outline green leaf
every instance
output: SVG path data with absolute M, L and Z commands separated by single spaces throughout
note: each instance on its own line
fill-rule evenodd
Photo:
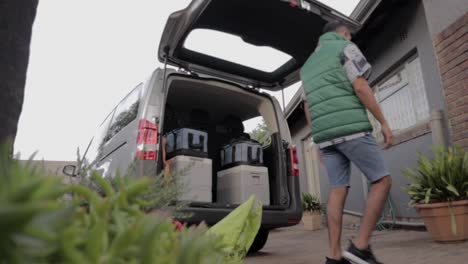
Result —
M 460 195 L 459 193 L 453 185 L 450 184 L 445 188 L 455 194 L 458 198 Z
M 107 180 L 106 180 L 96 172 L 93 172 L 92 174 L 92 178 L 95 183 L 99 186 L 107 197 L 111 197 L 114 193 L 114 191 L 112 187 Z
M 430 188 L 426 191 L 425 198 L 425 202 L 427 205 L 430 201 L 431 197 L 431 193 L 432 189 Z
M 107 230 L 106 219 L 102 219 L 95 224 L 95 225 L 90 231 L 89 238 L 88 236 L 86 247 L 86 251 L 88 258 L 92 260 L 92 263 L 98 263 L 99 258 L 104 250 L 107 248 Z

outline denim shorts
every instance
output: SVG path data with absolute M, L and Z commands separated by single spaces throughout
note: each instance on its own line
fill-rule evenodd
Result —
M 350 187 L 351 161 L 355 164 L 367 178 L 372 183 L 377 182 L 386 176 L 390 175 L 382 154 L 381 148 L 372 135 L 365 136 L 321 149 L 322 156 L 327 172 L 331 188 L 344 187 Z

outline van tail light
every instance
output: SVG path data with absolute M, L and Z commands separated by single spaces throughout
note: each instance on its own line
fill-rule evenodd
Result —
M 299 176 L 299 162 L 297 156 L 297 150 L 295 146 L 290 149 L 291 167 L 291 175 L 297 177 Z
M 158 136 L 158 127 L 153 123 L 145 119 L 141 119 L 139 122 L 138 132 L 137 139 L 137 147 L 136 160 L 157 160 Z

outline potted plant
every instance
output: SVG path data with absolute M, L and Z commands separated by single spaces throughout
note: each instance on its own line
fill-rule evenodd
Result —
M 302 193 L 302 205 L 304 213 L 303 214 L 302 220 L 304 224 L 305 229 L 308 230 L 317 230 L 321 228 L 321 218 L 322 206 L 319 198 L 311 195 L 312 194 L 306 193 Z
M 420 154 L 418 160 L 417 172 L 408 168 L 403 174 L 412 181 L 406 190 L 409 195 L 411 200 L 410 204 L 415 207 L 425 224 L 427 229 L 431 236 L 435 241 L 451 241 L 464 240 L 468 239 L 468 154 L 457 147 L 445 149 L 434 149 L 434 158 L 430 159 Z

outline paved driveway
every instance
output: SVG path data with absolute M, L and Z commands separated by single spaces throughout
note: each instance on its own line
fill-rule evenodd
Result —
M 468 263 L 468 242 L 460 243 L 436 243 L 431 241 L 427 232 L 413 231 L 387 231 L 375 233 L 373 239 L 373 249 L 379 260 L 387 264 L 463 264 Z M 317 264 L 324 263 L 324 257 L 327 253 L 327 233 L 325 228 L 319 231 L 305 231 L 299 226 L 293 228 L 278 230 L 270 233 L 270 237 L 265 247 L 260 253 L 250 256 L 246 259 L 245 264 L 300 264 L 304 263 Z M 344 230 L 343 245 L 348 245 L 346 241 L 354 235 L 356 231 Z

